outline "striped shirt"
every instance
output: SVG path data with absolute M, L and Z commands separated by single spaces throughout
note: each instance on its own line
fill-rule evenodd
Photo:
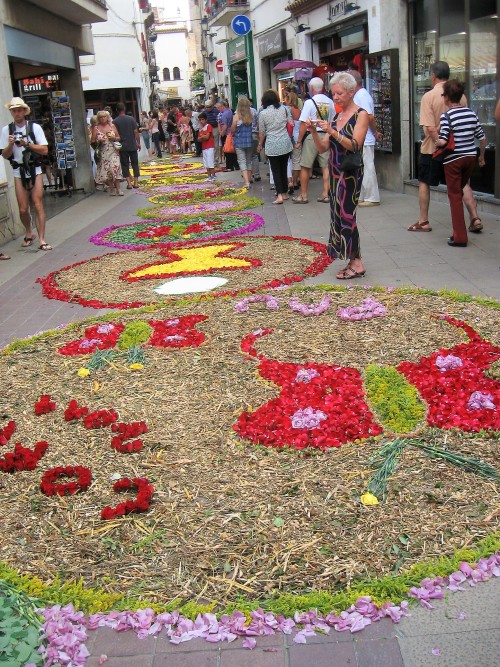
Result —
M 455 142 L 455 147 L 452 154 L 444 160 L 444 165 L 465 156 L 477 156 L 477 151 L 474 139 L 480 140 L 485 138 L 484 132 L 474 111 L 465 106 L 450 108 L 447 113 L 451 122 L 451 129 L 446 113 L 443 113 L 440 118 L 440 127 L 439 138 L 448 141 L 450 133 L 450 128 L 453 133 Z

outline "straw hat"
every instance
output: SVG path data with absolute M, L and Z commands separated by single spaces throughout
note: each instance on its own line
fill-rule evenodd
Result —
M 12 109 L 19 108 L 23 108 L 26 110 L 26 114 L 29 114 L 31 110 L 29 106 L 24 102 L 22 98 L 18 97 L 13 97 L 10 102 L 9 102 L 4 105 L 6 109 L 10 110 Z

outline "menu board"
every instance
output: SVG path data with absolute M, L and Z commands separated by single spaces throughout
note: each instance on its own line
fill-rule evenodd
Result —
M 75 168 L 77 164 L 75 152 L 70 102 L 68 97 L 64 91 L 53 91 L 51 94 L 51 105 L 54 133 L 54 139 L 56 155 L 56 162 L 58 170 L 63 170 Z
M 382 140 L 375 145 L 376 150 L 389 153 L 399 153 L 401 149 L 400 124 L 399 119 L 400 115 L 399 100 L 399 65 L 397 48 L 368 55 L 365 60 L 366 72 L 366 88 L 373 98 L 375 119 L 378 131 L 382 133 Z

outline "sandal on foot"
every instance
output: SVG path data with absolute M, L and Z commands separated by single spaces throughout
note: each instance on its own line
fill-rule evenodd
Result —
M 324 196 L 326 197 L 321 197 L 317 199 L 318 202 L 325 203 L 330 203 L 329 196 Z
M 10 256 L 6 255 L 5 254 L 0 252 L 0 261 L 4 260 L 8 260 L 11 259 Z
M 292 200 L 294 203 L 299 204 L 308 204 L 309 202 L 309 200 L 305 198 L 302 197 L 302 195 L 298 195 L 297 197 L 293 197 Z
M 30 247 L 33 243 L 35 237 L 33 236 L 31 237 L 24 237 L 23 242 L 21 245 L 21 247 Z
M 470 222 L 469 229 L 468 227 L 469 232 L 476 233 L 481 233 L 483 229 L 483 227 L 481 219 L 477 217 L 474 217 Z
M 416 223 L 407 228 L 408 231 L 413 232 L 431 232 L 432 230 L 432 226 L 431 228 L 428 221 L 422 222 L 417 221 Z
M 53 249 L 51 245 L 47 243 L 44 243 L 39 246 L 39 249 L 43 251 L 48 251 Z
M 337 279 L 344 280 L 354 279 L 360 277 L 364 276 L 366 272 L 365 271 L 357 272 L 350 266 L 348 266 L 341 272 L 336 275 Z
M 124 196 L 124 193 L 122 191 L 118 191 L 117 194 L 117 196 Z

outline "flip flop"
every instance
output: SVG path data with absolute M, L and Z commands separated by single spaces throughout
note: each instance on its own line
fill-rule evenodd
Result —
M 417 221 L 416 223 L 407 228 L 408 231 L 413 232 L 431 232 L 432 230 L 432 226 L 431 228 L 428 221 L 422 222 Z M 428 227 L 425 230 L 424 227 Z
M 53 249 L 51 245 L 50 247 L 50 244 L 46 243 L 39 245 L 39 249 L 43 251 L 48 251 Z
M 299 196 L 295 197 L 292 198 L 292 201 L 297 204 L 308 204 L 309 202 L 309 200 L 308 199 L 304 199 L 300 194 Z
M 21 245 L 21 247 L 30 247 L 33 243 L 35 237 L 33 236 L 31 237 L 24 237 L 23 241 L 24 241 Z
M 348 266 L 341 273 L 341 274 L 336 276 L 337 279 L 342 280 L 347 280 L 354 279 L 359 277 L 363 277 L 365 275 L 366 271 L 358 272 L 356 272 L 353 268 Z
M 324 197 L 321 197 L 317 199 L 317 201 L 323 203 L 328 203 L 328 205 L 330 201 L 328 196 Z
M 6 255 L 5 254 L 0 252 L 0 261 L 7 260 L 11 259 L 10 256 Z

